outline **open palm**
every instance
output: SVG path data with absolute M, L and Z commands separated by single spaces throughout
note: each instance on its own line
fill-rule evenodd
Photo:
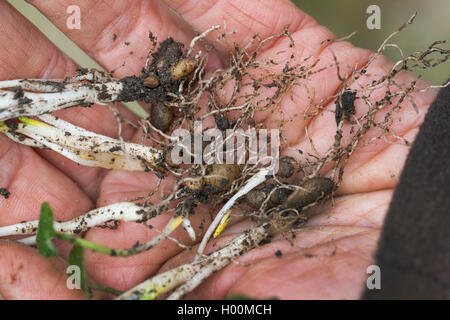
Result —
M 367 267 L 372 264 L 381 227 L 408 150 L 406 146 L 379 141 L 355 152 L 346 168 L 343 183 L 333 201 L 315 209 L 315 214 L 305 227 L 298 231 L 292 244 L 281 237 L 275 237 L 271 243 L 250 251 L 225 269 L 215 274 L 187 297 L 194 298 L 222 298 L 231 294 L 242 294 L 257 298 L 277 297 L 294 299 L 315 298 L 358 298 L 365 285 Z M 241 47 L 247 44 L 256 32 L 263 38 L 282 31 L 287 23 L 295 43 L 297 60 L 310 56 L 323 40 L 335 38 L 333 34 L 287 1 L 158 1 L 65 1 L 37 0 L 31 2 L 85 51 L 108 70 L 114 70 L 125 61 L 125 66 L 117 70 L 116 77 L 140 73 L 149 49 L 148 30 L 152 31 L 161 40 L 169 36 L 188 45 L 196 30 L 205 30 L 212 25 L 226 24 L 228 30 L 238 31 L 216 46 L 212 67 L 222 67 L 235 41 Z M 47 200 L 54 210 L 57 220 L 68 220 L 94 208 L 147 195 L 156 186 L 158 179 L 153 173 L 116 171 L 109 172 L 103 169 L 82 167 L 50 151 L 35 150 L 19 145 L 0 134 L 0 184 L 11 191 L 9 199 L 0 198 L 0 226 L 38 219 L 40 204 Z M 0 2 L 0 41 L 0 79 L 31 78 L 61 78 L 74 74 L 76 65 L 55 47 L 35 28 L 6 3 Z M 58 244 L 62 257 L 47 259 L 39 256 L 37 250 L 9 241 L 0 241 L 0 295 L 8 299 L 27 298 L 58 299 L 83 298 L 82 291 L 66 289 L 66 259 L 69 248 L 68 244 Z M 185 252 L 172 241 L 166 240 L 152 250 L 126 259 L 109 257 L 98 253 L 86 252 L 87 270 L 93 281 L 125 291 L 156 273 L 192 259 L 192 252 Z M 58 116 L 77 125 L 104 135 L 117 137 L 116 119 L 107 108 L 100 106 L 89 108 L 79 107 L 57 112 Z M 149 240 L 157 234 L 142 225 L 123 222 L 117 230 L 93 229 L 86 234 L 87 239 L 116 248 L 126 248 Z M 398 135 L 412 141 L 434 96 L 431 92 L 415 95 L 419 115 L 408 105 L 397 114 L 393 129 Z M 333 63 L 333 53 L 341 63 L 356 68 L 363 66 L 369 58 L 370 52 L 342 42 L 331 44 L 320 53 L 321 65 Z M 332 144 L 335 125 L 334 112 L 322 112 L 306 125 L 318 151 L 324 151 Z M 314 100 L 318 101 L 337 92 L 341 84 L 333 67 L 312 77 L 307 86 L 314 89 Z M 294 157 L 300 155 L 294 150 L 311 148 L 305 136 L 305 121 L 300 117 L 284 126 L 283 131 L 291 147 L 283 152 Z M 292 89 L 295 102 L 288 98 L 281 104 L 285 117 L 292 117 L 310 104 L 302 87 Z M 66 8 L 74 3 L 82 9 L 81 30 L 68 30 L 66 26 Z M 249 227 L 250 221 L 239 219 L 228 227 L 217 241 L 221 242 Z M 384 74 L 391 66 L 384 58 L 378 58 L 369 68 L 368 73 Z M 286 47 L 284 39 L 272 43 L 261 55 L 270 57 Z M 211 208 L 201 207 L 192 218 L 196 230 L 203 218 L 209 219 Z M 184 243 L 193 244 L 184 230 L 176 230 L 173 235 Z M 162 228 L 169 219 L 167 214 L 152 219 L 152 225 Z M 125 139 L 133 139 L 137 135 L 132 127 L 124 125 L 122 134 Z M 267 122 L 267 127 L 278 127 L 278 115 L 273 115 Z M 168 190 L 175 179 L 168 177 L 162 181 Z M 131 120 L 137 120 L 129 111 L 122 109 L 124 115 Z M 414 79 L 412 75 L 403 73 L 404 82 Z M 334 111 L 334 104 L 330 101 L 329 109 Z

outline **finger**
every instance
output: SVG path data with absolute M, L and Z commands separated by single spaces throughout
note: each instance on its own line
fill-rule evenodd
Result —
M 189 22 L 192 27 L 197 30 L 204 30 L 213 25 L 219 24 L 226 26 L 226 31 L 230 32 L 237 31 L 233 34 L 227 35 L 226 41 L 220 42 L 217 45 L 223 55 L 227 55 L 230 51 L 234 50 L 234 42 L 241 48 L 248 44 L 255 34 L 259 34 L 261 38 L 265 38 L 271 35 L 281 33 L 286 25 L 290 24 L 290 30 L 299 30 L 317 26 L 317 23 L 309 16 L 300 10 L 293 4 L 289 1 L 284 0 L 267 2 L 261 1 L 246 1 L 242 0 L 234 1 L 223 0 L 215 1 L 200 0 L 202 1 L 165 0 L 166 3 L 180 14 L 184 20 Z M 210 40 L 214 39 L 212 34 Z
M 37 220 L 39 217 L 40 207 L 42 203 L 46 201 L 50 203 L 55 212 L 55 219 L 60 220 L 68 220 L 92 208 L 92 204 L 90 200 L 74 182 L 43 159 L 31 149 L 15 143 L 10 140 L 3 135 L 0 135 L 0 182 L 3 188 L 7 188 L 10 193 L 8 198 L 0 197 L 0 225 L 4 226 L 18 223 L 25 220 Z
M 62 78 L 68 75 L 73 75 L 76 65 L 52 44 L 30 23 L 6 2 L 0 2 L 0 9 L 0 40 L 2 44 L 0 51 L 0 57 L 3 62 L 0 66 L 0 79 L 23 78 Z M 102 106 L 93 106 L 90 111 L 85 108 L 76 108 L 54 114 L 87 129 L 111 136 L 117 136 L 117 130 L 116 121 L 111 112 Z M 95 196 L 104 171 L 97 168 L 86 168 L 64 159 L 53 152 L 45 151 L 39 151 L 44 157 L 75 181 L 92 196 Z M 132 132 L 124 126 L 124 137 Z
M 85 297 L 81 290 L 72 290 L 68 289 L 67 284 L 68 274 L 66 273 L 67 267 L 67 263 L 61 258 L 44 258 L 40 256 L 36 250 L 10 241 L 0 241 L 0 295 L 7 299 L 84 299 Z
M 146 58 L 152 46 L 149 36 L 149 31 L 161 41 L 170 36 L 188 46 L 194 34 L 193 30 L 189 28 L 183 20 L 178 17 L 161 1 L 134 1 L 130 0 L 109 2 L 97 1 L 67 0 L 63 1 L 29 0 L 29 2 L 41 11 L 52 22 L 88 54 L 108 70 L 116 70 L 115 75 L 120 77 L 139 74 L 145 63 Z M 81 20 L 80 29 L 68 29 L 67 24 L 68 15 L 66 11 L 69 6 L 77 6 L 80 10 Z

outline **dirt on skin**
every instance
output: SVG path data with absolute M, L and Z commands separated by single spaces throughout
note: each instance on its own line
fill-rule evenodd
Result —
M 8 199 L 11 193 L 5 188 L 0 188 L 0 195 L 4 197 L 6 199 Z

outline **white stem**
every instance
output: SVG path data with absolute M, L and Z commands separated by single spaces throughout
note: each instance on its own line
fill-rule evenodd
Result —
M 58 84 L 62 84 L 64 79 L 49 79 L 45 80 L 41 79 L 18 79 L 16 80 L 12 80 L 0 81 L 0 89 L 15 88 L 21 87 L 24 90 L 40 92 L 44 93 L 45 92 L 59 92 L 62 91 L 54 85 L 45 84 L 44 81 L 50 82 L 48 81 Z
M 15 131 L 9 129 L 6 125 L 2 124 L 0 124 L 0 131 L 13 141 L 20 144 L 31 147 L 43 148 L 47 148 L 44 145 L 35 140 L 16 133 Z
M 61 84 L 62 88 L 58 92 L 54 92 L 56 89 L 50 85 L 46 85 L 44 79 L 40 85 L 27 82 L 23 82 L 24 89 L 39 89 L 43 92 L 35 92 L 23 91 L 21 95 L 17 95 L 17 91 L 12 91 L 0 90 L 0 121 L 4 121 L 22 116 L 34 116 L 82 104 L 106 104 L 117 99 L 123 89 L 123 84 L 117 80 L 111 80 L 102 84 L 80 83 L 75 83 Z M 0 82 L 0 87 L 13 86 L 17 84 L 22 84 L 17 79 L 4 82 Z
M 70 84 L 82 81 L 86 81 L 98 83 L 104 83 L 113 81 L 117 81 L 108 74 L 102 71 L 94 69 L 89 69 L 86 73 L 63 79 L 24 79 L 8 80 L 0 81 L 0 89 L 15 88 L 21 87 L 24 90 L 40 92 L 58 92 L 63 91 L 67 84 Z
M 230 200 L 225 204 L 217 214 L 215 218 L 207 230 L 198 248 L 196 260 L 200 258 L 202 255 L 209 239 L 219 224 L 223 217 L 239 198 L 243 196 L 249 192 L 257 186 L 262 183 L 266 180 L 266 176 L 271 172 L 271 169 L 262 169 L 251 178 L 247 182 Z
M 56 231 L 72 234 L 86 231 L 95 226 L 103 224 L 112 221 L 129 221 L 133 222 L 143 219 L 145 214 L 148 210 L 143 207 L 130 202 L 120 202 L 92 210 L 71 220 L 64 222 L 54 222 L 54 227 Z M 4 237 L 13 235 L 28 234 L 32 234 L 36 232 L 38 227 L 39 221 L 35 220 L 8 226 L 0 227 L 0 237 Z
M 36 245 L 36 236 L 29 236 L 31 237 L 27 237 L 22 239 L 16 240 L 18 242 L 28 246 L 32 246 Z
M 80 127 L 76 126 L 69 122 L 65 121 L 50 114 L 42 114 L 44 115 L 39 115 L 38 118 L 47 123 L 53 126 L 61 129 L 73 135 L 95 136 L 100 136 L 99 134 L 92 132 Z M 102 136 L 106 138 L 108 137 Z
M 123 202 L 100 208 L 91 211 L 83 215 L 66 222 L 54 222 L 54 229 L 59 232 L 71 234 L 77 234 L 81 232 L 86 231 L 93 227 L 112 221 L 124 221 L 133 222 L 148 219 L 145 215 L 146 211 L 140 206 L 127 202 Z M 129 256 L 149 250 L 154 247 L 169 236 L 182 222 L 183 218 L 180 216 L 174 216 L 168 222 L 162 231 L 159 231 L 159 234 L 149 241 L 143 244 L 139 244 L 128 250 L 117 250 L 117 256 Z M 5 236 L 19 234 L 35 233 L 38 228 L 39 221 L 31 221 L 0 228 L 0 237 Z M 26 245 L 32 245 L 36 244 L 36 237 L 35 236 L 17 240 Z
M 18 118 L 24 123 L 19 123 L 16 129 L 8 135 L 13 137 L 15 142 L 23 142 L 15 136 L 18 132 L 29 138 L 24 140 L 24 144 L 31 145 L 31 141 L 36 141 L 37 146 L 44 146 L 53 150 L 76 162 L 86 166 L 97 166 L 110 169 L 117 169 L 143 171 L 148 167 L 155 169 L 159 169 L 159 163 L 163 156 L 163 152 L 151 147 L 122 141 L 91 132 L 49 115 L 41 115 L 40 118 L 52 124 L 52 125 L 31 119 L 22 117 Z M 5 132 L 5 125 L 3 125 L 1 130 Z
M 186 264 L 179 267 L 173 269 L 166 272 L 153 277 L 145 281 L 126 292 L 115 299 L 120 300 L 139 300 L 153 299 L 161 294 L 171 290 L 187 280 L 193 276 L 195 272 L 193 266 L 190 264 Z
M 248 230 L 244 232 L 225 247 L 211 254 L 204 260 L 200 262 L 200 268 L 195 268 L 197 269 L 194 275 L 182 285 L 173 292 L 168 298 L 168 300 L 176 300 L 181 299 L 188 293 L 192 291 L 208 277 L 213 273 L 223 268 L 245 252 L 255 247 L 271 233 L 271 225 L 267 223 L 257 228 Z M 196 264 L 194 261 L 193 266 Z

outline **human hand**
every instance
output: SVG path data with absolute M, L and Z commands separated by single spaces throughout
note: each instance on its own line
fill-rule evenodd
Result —
M 209 278 L 188 297 L 193 298 L 222 298 L 231 294 L 242 294 L 257 298 L 277 297 L 294 299 L 315 298 L 358 298 L 365 283 L 367 266 L 372 264 L 379 234 L 391 197 L 408 151 L 408 147 L 379 140 L 355 152 L 346 167 L 343 182 L 333 202 L 315 209 L 316 213 L 296 235 L 293 246 L 281 237 L 276 238 L 269 244 L 251 251 L 239 258 L 240 264 L 233 264 Z M 265 7 L 260 1 L 171 1 L 118 1 L 111 4 L 94 1 L 33 1 L 34 5 L 83 49 L 110 71 L 126 61 L 125 66 L 116 72 L 116 77 L 139 73 L 149 48 L 148 35 L 149 29 L 161 39 L 171 36 L 188 45 L 195 30 L 204 30 L 212 25 L 226 23 L 228 30 L 237 30 L 225 43 L 218 43 L 215 67 L 225 64 L 227 52 L 233 49 L 233 41 L 243 47 L 256 32 L 263 38 L 281 32 L 287 23 L 295 43 L 297 61 L 309 55 L 326 39 L 334 38 L 333 34 L 286 0 Z M 0 135 L 0 182 L 12 192 L 9 199 L 0 199 L 0 225 L 14 224 L 21 220 L 37 220 L 41 203 L 48 200 L 54 210 L 57 220 L 68 220 L 94 208 L 148 194 L 156 186 L 157 178 L 153 173 L 116 171 L 108 172 L 102 169 L 82 167 L 50 151 L 35 151 L 15 143 Z M 26 298 L 59 299 L 83 298 L 80 290 L 68 290 L 66 286 L 68 244 L 59 244 L 61 258 L 47 259 L 39 256 L 36 250 L 11 242 L 0 241 L 0 294 L 8 299 Z M 60 78 L 74 73 L 76 66 L 6 3 L 0 3 L 0 18 L 2 22 L 0 78 Z M 87 270 L 93 281 L 125 291 L 156 273 L 193 258 L 192 253 L 184 252 L 173 242 L 167 240 L 150 251 L 124 259 L 86 252 Z M 117 136 L 116 121 L 110 111 L 100 105 L 89 108 L 74 108 L 57 112 L 60 117 L 82 127 L 109 136 Z M 139 224 L 122 223 L 117 230 L 91 229 L 86 236 L 88 240 L 118 248 L 131 247 L 138 239 L 141 244 L 151 239 L 156 233 Z M 414 95 L 419 115 L 404 101 L 405 107 L 398 112 L 392 129 L 400 136 L 412 141 L 434 96 L 428 92 Z M 342 64 L 357 68 L 369 60 L 370 52 L 336 41 L 320 52 L 321 65 L 333 63 L 332 52 Z M 308 130 L 319 152 L 326 150 L 332 142 L 335 125 L 334 113 L 322 112 L 308 123 Z M 342 84 L 336 76 L 336 68 L 330 68 L 310 78 L 307 86 L 314 89 L 314 100 L 318 101 L 337 92 Z M 299 118 L 282 129 L 291 147 L 283 153 L 298 158 L 297 149 L 308 150 L 309 143 L 304 134 L 304 120 Z M 288 117 L 306 109 L 309 103 L 302 88 L 294 87 L 295 104 L 288 98 L 283 101 L 282 109 Z M 83 17 L 81 30 L 66 30 L 66 6 L 78 4 Z M 239 220 L 231 222 L 218 241 L 222 242 L 250 226 L 250 221 Z M 383 74 L 392 66 L 384 59 L 379 58 L 369 68 L 368 73 Z M 286 43 L 278 40 L 259 54 L 269 56 L 285 48 Z M 209 217 L 209 207 L 199 207 L 192 219 L 197 228 L 202 218 Z M 161 214 L 151 222 L 157 229 L 165 225 L 170 216 Z M 184 243 L 190 243 L 189 237 L 182 229 L 172 235 Z M 123 137 L 131 140 L 136 133 L 131 127 L 124 126 Z M 276 113 L 267 123 L 267 127 L 279 127 Z M 169 189 L 175 179 L 168 177 L 162 182 Z M 402 72 L 403 82 L 409 82 L 415 77 Z M 168 5 L 176 10 L 184 21 L 170 11 Z M 133 120 L 133 115 L 122 109 L 126 117 Z M 283 253 L 281 259 L 274 254 L 278 249 Z M 326 107 L 334 111 L 334 101 Z

